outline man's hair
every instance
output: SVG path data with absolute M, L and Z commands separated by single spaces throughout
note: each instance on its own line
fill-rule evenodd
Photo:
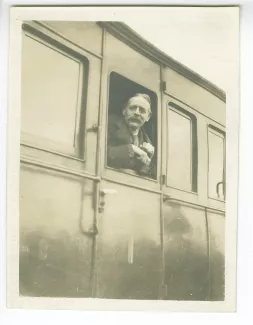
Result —
M 143 98 L 149 103 L 150 107 L 150 115 L 151 113 L 151 100 L 149 95 L 141 93 L 137 93 L 135 94 L 129 98 L 124 106 L 124 108 L 126 107 L 130 100 L 131 99 L 135 97 L 141 97 Z
M 147 100 L 151 107 L 151 100 L 149 96 L 149 95 L 141 93 L 137 93 L 135 94 L 130 98 L 137 97 L 142 97 L 146 100 Z

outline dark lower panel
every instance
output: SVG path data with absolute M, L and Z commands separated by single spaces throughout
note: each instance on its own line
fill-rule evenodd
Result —
M 165 283 L 167 286 L 167 293 L 164 298 L 167 300 L 194 300 L 201 301 L 208 300 L 209 292 L 208 253 L 207 230 L 204 211 L 178 205 L 171 202 L 164 207 L 164 245 L 165 267 Z
M 208 215 L 209 235 L 210 247 L 210 300 L 217 301 L 223 301 L 225 297 L 225 217 L 226 216 L 212 213 L 209 212 Z
M 90 283 L 92 254 L 91 249 L 93 239 L 84 235 L 81 230 L 81 225 L 89 224 L 93 218 L 93 212 L 91 199 L 93 191 L 93 182 L 86 180 L 82 180 L 66 177 L 61 174 L 56 174 L 39 169 L 23 168 L 21 172 L 20 209 L 20 294 L 25 296 L 50 297 L 88 297 L 91 293 Z
M 103 183 L 103 187 L 113 188 L 117 191 L 116 193 L 105 197 L 105 202 L 104 213 L 100 216 L 99 225 L 99 237 L 97 261 L 97 289 L 96 296 L 100 298 L 129 299 L 159 299 L 159 290 L 161 282 L 161 266 L 160 221 L 160 195 L 136 189 L 109 183 Z

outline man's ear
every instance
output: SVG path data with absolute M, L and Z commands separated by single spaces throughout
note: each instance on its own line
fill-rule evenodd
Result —
M 150 113 L 146 120 L 147 123 L 150 119 L 152 115 L 151 113 Z

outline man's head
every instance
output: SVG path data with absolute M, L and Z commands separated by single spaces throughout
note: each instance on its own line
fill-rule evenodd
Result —
M 149 96 L 145 94 L 140 94 L 138 93 L 129 99 L 125 106 L 123 110 L 123 114 L 126 121 L 130 129 L 137 130 L 146 122 L 150 119 L 151 115 L 151 101 Z

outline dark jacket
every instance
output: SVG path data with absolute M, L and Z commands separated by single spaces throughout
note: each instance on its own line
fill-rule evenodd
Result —
M 125 121 L 123 117 L 113 115 L 109 116 L 108 127 L 107 153 L 107 162 L 108 166 L 116 168 L 125 169 L 131 169 L 137 171 L 138 173 L 142 173 L 141 170 L 142 165 L 139 160 L 135 156 L 131 145 L 132 141 L 131 134 Z M 141 128 L 138 135 L 139 141 L 139 146 L 145 142 L 152 144 L 148 136 L 145 131 Z M 144 173 L 153 177 L 157 174 L 156 173 L 154 163 L 152 160 L 149 170 Z

